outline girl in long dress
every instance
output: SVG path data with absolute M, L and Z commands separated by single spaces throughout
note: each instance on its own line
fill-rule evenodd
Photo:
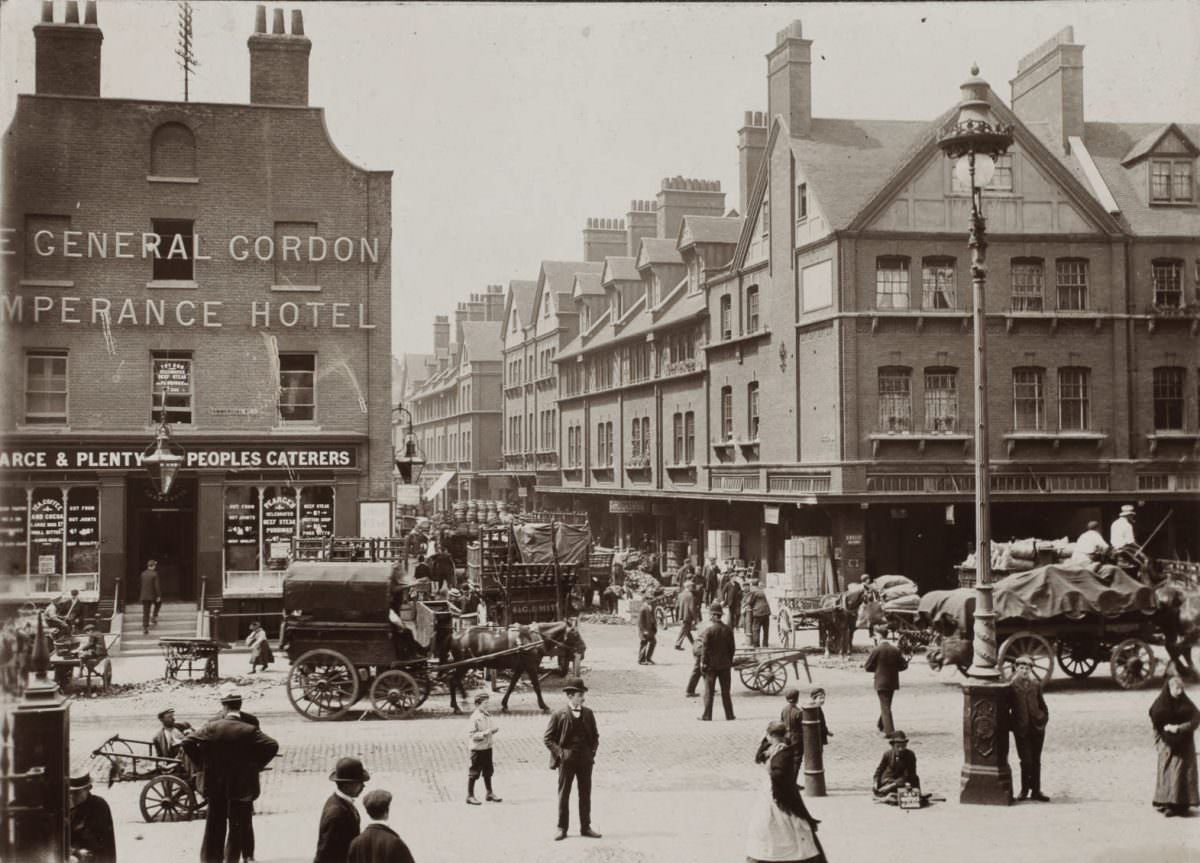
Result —
M 1189 807 L 1200 806 L 1200 792 L 1198 788 L 1197 761 L 1194 733 L 1200 722 L 1200 712 L 1184 691 L 1181 679 L 1174 675 L 1169 675 L 1163 689 L 1150 708 L 1149 713 L 1154 729 L 1158 754 L 1157 779 L 1153 803 L 1167 817 L 1186 815 Z
M 767 774 L 761 799 L 757 801 L 750 818 L 748 839 L 746 849 L 748 863 L 827 863 L 816 833 L 818 822 L 807 810 L 795 781 L 796 772 L 793 767 L 794 752 L 785 742 L 787 730 L 783 723 L 776 721 L 768 726 L 765 747 L 761 747 L 755 760 L 765 765 Z
M 255 673 L 257 666 L 261 665 L 264 671 L 274 660 L 273 654 L 270 648 L 267 635 L 258 621 L 253 621 L 250 626 L 250 633 L 245 642 L 250 648 L 250 672 Z

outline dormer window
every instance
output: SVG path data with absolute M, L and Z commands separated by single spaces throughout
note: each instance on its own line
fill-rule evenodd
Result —
M 1152 159 L 1150 166 L 1150 199 L 1152 203 L 1191 203 L 1193 199 L 1193 167 L 1191 159 Z

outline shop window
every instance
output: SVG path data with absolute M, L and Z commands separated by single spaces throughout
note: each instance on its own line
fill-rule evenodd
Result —
M 230 486 L 225 489 L 225 592 L 259 592 L 280 590 L 283 570 L 287 567 L 295 540 L 300 539 L 319 539 L 334 535 L 334 492 L 331 486 L 264 486 Z
M 25 401 L 25 423 L 32 425 L 63 425 L 67 423 L 68 386 L 67 365 L 68 355 L 66 351 L 28 351 L 26 356 Z
M 55 487 L 34 488 L 30 501 L 28 542 L 30 559 L 29 568 L 34 592 L 51 592 L 60 590 L 64 570 L 65 504 L 63 488 Z
M 152 352 L 152 394 L 151 423 L 157 423 L 163 420 L 172 424 L 191 424 L 193 420 L 193 381 L 191 352 L 179 351 Z M 166 398 L 165 417 L 163 411 L 163 401 L 164 391 Z
M 194 222 L 187 220 L 156 219 L 152 221 L 153 231 L 158 237 L 157 256 L 153 258 L 152 278 L 156 281 L 194 281 Z
M 285 422 L 312 422 L 315 417 L 315 354 L 279 354 L 280 378 L 279 403 L 278 407 L 280 419 Z
M 24 576 L 28 569 L 28 528 L 29 504 L 26 489 L 11 485 L 0 486 L 0 574 L 6 577 Z

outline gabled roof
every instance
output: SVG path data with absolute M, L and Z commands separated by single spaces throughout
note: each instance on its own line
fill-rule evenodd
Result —
M 603 270 L 601 276 L 601 284 L 607 285 L 617 281 L 640 281 L 640 275 L 637 270 L 637 259 L 633 257 L 619 256 L 610 256 L 605 258 Z
M 708 243 L 736 245 L 739 238 L 744 220 L 740 217 L 720 217 L 696 215 L 683 216 L 680 227 L 677 248 L 682 250 L 698 243 Z
M 494 321 L 464 321 L 460 324 L 462 332 L 462 343 L 460 355 L 460 364 L 464 357 L 471 362 L 500 361 L 502 353 L 502 343 L 501 334 Z
M 677 240 L 652 238 L 642 238 L 636 265 L 639 271 L 654 264 L 683 264 L 682 258 L 677 248 Z
M 536 293 L 533 300 L 533 310 L 540 310 L 543 292 L 550 289 L 555 295 L 555 314 L 576 314 L 572 300 L 572 294 L 576 274 L 583 273 L 599 274 L 603 268 L 603 264 L 599 262 L 569 261 L 541 261 Z
M 597 273 L 578 273 L 575 277 L 572 293 L 572 297 L 577 299 L 587 296 L 602 296 L 604 291 L 601 285 L 601 275 Z
M 517 309 L 520 326 L 527 326 L 532 312 L 533 302 L 537 287 L 537 281 L 513 280 L 509 282 L 502 325 L 506 332 L 511 324 L 511 316 L 513 308 Z
M 1168 134 L 1174 131 L 1183 142 L 1193 157 L 1199 152 L 1190 137 L 1182 131 L 1176 123 L 1166 123 L 1153 128 L 1141 137 L 1122 158 L 1121 162 L 1125 167 L 1150 154 Z

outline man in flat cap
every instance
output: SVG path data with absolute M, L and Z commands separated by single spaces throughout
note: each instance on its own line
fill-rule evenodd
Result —
M 209 800 L 201 856 L 202 863 L 239 863 L 243 857 L 252 860 L 254 855 L 253 824 L 253 802 L 260 794 L 259 773 L 278 753 L 278 743 L 250 724 L 226 712 L 225 716 L 209 721 L 199 732 L 182 738 L 181 747 L 198 769 L 197 786 Z
M 329 778 L 335 783 L 335 790 L 326 802 L 320 817 L 317 847 L 313 863 L 346 863 L 351 844 L 360 832 L 360 819 L 354 799 L 361 795 L 370 776 L 359 759 L 351 757 L 343 757 L 338 760 Z
M 578 779 L 578 804 L 581 829 L 580 836 L 600 839 L 600 834 L 591 829 L 591 786 L 594 761 L 599 739 L 594 713 L 583 704 L 587 688 L 579 677 L 570 677 L 565 680 L 563 690 L 568 704 L 552 714 L 543 740 L 551 754 L 550 767 L 558 770 L 558 827 L 555 840 L 565 840 L 569 824 L 569 810 L 571 786 Z
M 157 715 L 161 727 L 152 742 L 155 753 L 158 757 L 167 758 L 179 758 L 182 740 L 193 728 L 190 723 L 177 721 L 175 717 L 175 710 L 172 706 L 160 711 Z
M 700 668 L 705 680 L 704 711 L 700 718 L 703 722 L 711 720 L 716 684 L 720 682 L 722 703 L 726 720 L 734 720 L 731 696 L 731 672 L 735 649 L 733 629 L 722 620 L 723 608 L 719 602 L 710 606 L 710 625 L 703 633 L 700 640 Z
M 363 805 L 370 820 L 360 834 L 350 843 L 348 863 L 416 863 L 406 844 L 387 823 L 393 794 L 381 788 L 368 792 L 363 798 Z
M 116 863 L 115 834 L 110 808 L 104 800 L 91 793 L 92 785 L 90 773 L 85 772 L 69 777 L 69 787 L 70 808 L 69 815 L 69 843 L 71 852 L 77 856 L 82 857 L 78 852 L 88 852 L 91 863 Z

